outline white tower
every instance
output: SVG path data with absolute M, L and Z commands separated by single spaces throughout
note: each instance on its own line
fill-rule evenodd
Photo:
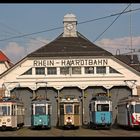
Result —
M 77 24 L 77 20 L 75 15 L 70 13 L 71 14 L 66 14 L 64 17 L 63 22 L 64 26 L 64 30 L 63 37 L 77 37 L 77 32 L 76 28 Z

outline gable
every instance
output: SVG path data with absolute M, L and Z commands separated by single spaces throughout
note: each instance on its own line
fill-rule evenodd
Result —
M 25 76 L 23 77 L 29 76 L 27 77 L 34 75 L 35 78 L 36 76 L 35 72 L 33 75 L 33 70 L 34 72 L 37 68 L 41 70 L 42 70 L 42 68 L 56 67 L 60 68 L 73 67 L 84 67 L 86 73 L 86 71 L 90 73 L 91 71 L 93 77 L 96 76 L 101 76 L 97 73 L 99 72 L 99 74 L 101 70 L 105 69 L 106 72 L 105 71 L 104 76 L 119 76 L 119 75 L 124 77 L 128 75 L 129 72 L 132 75 L 140 75 L 140 73 L 127 65 L 114 57 L 77 57 L 73 57 L 69 59 L 64 58 L 66 57 L 56 58 L 48 58 L 43 57 L 41 58 L 33 58 L 27 59 L 23 61 L 12 69 L 11 70 L 12 73 L 16 73 L 16 77 Z M 42 71 L 44 71 L 43 74 L 47 76 L 46 72 L 45 74 L 45 69 Z M 93 73 L 96 69 L 96 74 L 94 74 Z M 8 73 L 11 75 L 8 71 L 7 75 Z M 106 74 L 107 71 L 108 74 Z M 86 74 L 85 76 L 87 76 Z M 15 71 L 17 72 L 14 72 Z M 102 75 L 102 72 L 101 73 Z
M 94 44 L 87 39 L 82 35 L 79 33 L 78 32 L 78 37 L 64 37 L 61 35 L 53 41 L 37 50 L 29 54 L 28 57 L 52 57 L 73 56 L 109 56 L 113 55 L 109 52 Z

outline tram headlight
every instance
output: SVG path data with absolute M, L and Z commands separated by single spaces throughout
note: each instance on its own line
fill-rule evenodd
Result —
M 8 122 L 12 121 L 8 118 L 7 121 Z
M 69 116 L 66 120 L 66 122 L 72 122 L 72 120 Z

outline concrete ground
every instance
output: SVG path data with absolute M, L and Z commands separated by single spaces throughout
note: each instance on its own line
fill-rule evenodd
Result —
M 106 130 L 100 129 L 99 130 L 91 129 L 80 127 L 79 129 L 71 130 L 66 130 L 60 129 L 53 127 L 49 130 L 31 130 L 30 128 L 24 127 L 20 129 L 15 131 L 5 130 L 7 131 L 0 131 L 0 137 L 140 137 L 140 129 L 134 130 L 128 130 L 120 128 L 111 128 L 110 130 Z

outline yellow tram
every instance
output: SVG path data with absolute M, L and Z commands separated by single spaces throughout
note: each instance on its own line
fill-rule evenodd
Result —
M 70 96 L 66 96 L 66 98 L 61 99 L 59 105 L 60 111 L 60 115 L 59 126 L 65 128 L 79 128 L 80 124 L 81 124 L 80 121 L 80 101 L 77 101 L 79 100 Z

